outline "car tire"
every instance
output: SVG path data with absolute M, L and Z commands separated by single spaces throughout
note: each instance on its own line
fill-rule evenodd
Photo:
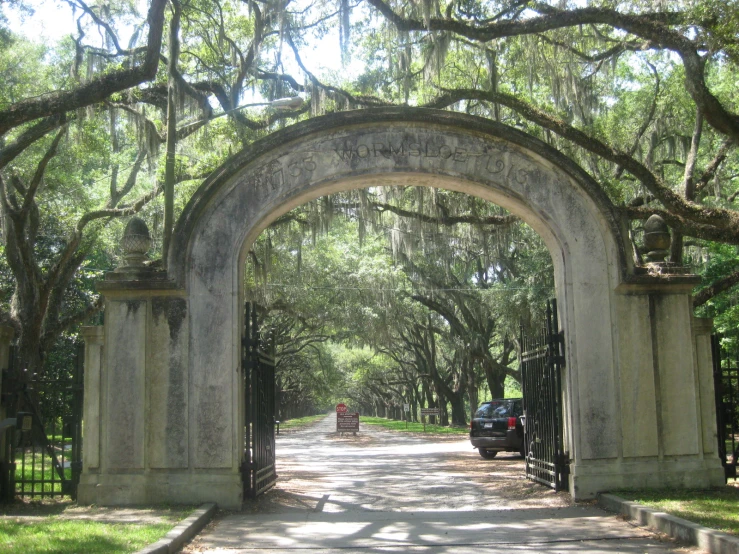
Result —
M 497 453 L 497 451 L 489 451 L 483 448 L 478 448 L 479 453 L 482 458 L 485 459 L 492 459 L 496 457 Z
M 520 456 L 524 458 L 526 457 L 526 451 L 525 442 L 522 441 L 519 451 Z

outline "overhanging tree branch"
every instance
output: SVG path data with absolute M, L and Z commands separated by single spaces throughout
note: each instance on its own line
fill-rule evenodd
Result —
M 726 229 L 730 228 L 739 236 L 739 213 L 719 208 L 706 208 L 684 199 L 669 188 L 663 181 L 640 162 L 626 153 L 617 150 L 593 136 L 509 94 L 472 89 L 445 90 L 444 94 L 425 107 L 446 107 L 462 100 L 474 99 L 500 103 L 515 111 L 530 121 L 550 130 L 583 148 L 622 167 L 633 175 L 661 202 L 677 217 L 693 220 L 696 224 L 704 226 L 720 226 Z
M 682 58 L 686 76 L 685 80 L 686 88 L 708 123 L 720 132 L 732 137 L 739 143 L 739 116 L 725 107 L 718 98 L 711 93 L 705 81 L 705 59 L 699 55 L 699 48 L 703 47 L 669 26 L 685 24 L 685 14 L 680 12 L 660 12 L 632 14 L 622 13 L 609 8 L 591 7 L 568 10 L 561 10 L 543 3 L 533 2 L 528 7 L 539 12 L 540 16 L 514 20 L 498 21 L 484 25 L 472 24 L 448 18 L 431 18 L 426 21 L 403 17 L 382 0 L 366 0 L 401 31 L 449 31 L 483 43 L 498 38 L 535 34 L 558 29 L 593 24 L 607 25 L 649 41 L 655 46 L 674 51 Z
M 144 61 L 142 64 L 129 69 L 118 70 L 98 77 L 71 90 L 57 92 L 38 98 L 27 99 L 13 104 L 8 108 L 0 111 L 0 136 L 11 129 L 31 120 L 66 112 L 101 102 L 113 94 L 133 87 L 154 78 L 157 71 L 161 46 L 164 20 L 164 11 L 167 0 L 152 0 L 147 19 L 149 27 L 148 43 Z
M 693 307 L 696 308 L 705 304 L 710 300 L 719 294 L 729 290 L 738 284 L 739 284 L 739 270 L 738 270 L 716 281 L 707 287 L 696 293 L 693 298 Z
M 0 169 L 4 168 L 27 148 L 36 141 L 43 137 L 51 131 L 66 123 L 68 119 L 64 113 L 51 116 L 40 121 L 27 129 L 13 141 L 0 150 Z

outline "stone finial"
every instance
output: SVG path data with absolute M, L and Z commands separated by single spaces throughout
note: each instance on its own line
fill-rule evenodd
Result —
M 126 227 L 121 241 L 121 245 L 126 268 L 142 268 L 147 257 L 146 255 L 151 244 L 151 239 L 148 227 L 143 219 L 136 217 L 132 217 L 129 221 Z
M 671 244 L 671 237 L 669 229 L 664 220 L 658 215 L 654 214 L 648 218 L 644 226 L 644 248 L 647 252 L 646 256 L 648 261 L 652 263 L 663 263 L 669 253 Z

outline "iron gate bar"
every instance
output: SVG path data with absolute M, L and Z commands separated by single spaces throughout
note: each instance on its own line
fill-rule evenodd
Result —
M 527 334 L 521 325 L 521 361 L 524 413 L 525 413 L 526 477 L 559 491 L 568 487 L 569 462 L 563 447 L 561 387 L 561 370 L 564 364 L 564 336 L 558 329 L 558 322 L 556 301 L 552 300 L 547 303 L 546 318 L 544 325 L 534 332 Z
M 274 486 L 277 478 L 275 467 L 275 372 L 274 344 L 271 348 L 271 354 L 266 352 L 258 326 L 256 306 L 250 303 L 245 304 L 245 329 L 242 347 L 243 352 L 242 363 L 244 374 L 245 418 L 245 437 L 246 445 L 242 470 L 242 477 L 244 485 L 244 496 L 254 498 Z
M 0 502 L 12 502 L 15 497 L 15 486 L 14 482 L 15 466 L 14 458 L 15 432 L 15 427 L 9 427 L 6 431 L 4 437 L 4 451 L 2 455 L 3 462 L 0 462 Z M 10 370 L 15 364 L 16 348 L 11 345 L 9 352 L 8 367 L 2 369 L 3 373 L 2 380 L 3 385 L 2 394 L 0 394 L 0 404 L 4 405 L 6 409 L 6 415 L 10 417 L 17 412 L 16 406 L 17 400 L 13 385 L 9 378 Z
M 728 346 L 722 346 L 721 335 L 712 335 L 711 342 L 713 361 L 713 371 L 717 430 L 718 452 L 724 471 L 725 479 L 736 478 L 739 445 L 736 439 L 738 425 L 737 418 L 737 402 L 739 402 L 739 364 L 737 348 L 732 349 Z M 731 447 L 727 448 L 727 442 L 731 442 Z

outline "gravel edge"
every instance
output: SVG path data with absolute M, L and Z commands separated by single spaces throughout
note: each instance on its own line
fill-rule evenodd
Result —
M 190 516 L 183 520 L 170 531 L 165 537 L 137 552 L 136 554 L 172 554 L 181 549 L 184 544 L 195 536 L 213 517 L 218 506 L 214 503 L 206 503 L 197 508 Z
M 597 498 L 599 506 L 608 511 L 618 513 L 636 521 L 640 525 L 651 527 L 674 538 L 689 544 L 697 546 L 712 554 L 739 554 L 739 538 L 692 522 L 624 499 L 610 493 L 600 493 Z

